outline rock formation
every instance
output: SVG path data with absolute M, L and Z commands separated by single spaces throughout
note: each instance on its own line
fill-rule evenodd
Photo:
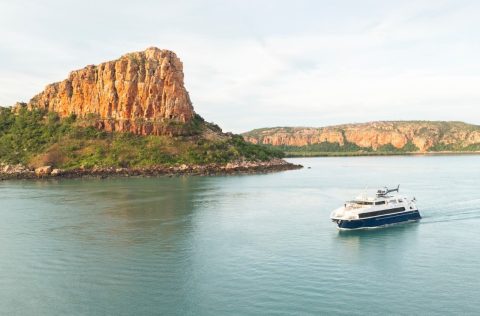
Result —
M 457 149 L 461 149 L 471 145 L 480 144 L 480 126 L 457 122 L 402 121 L 385 121 L 359 124 L 350 124 L 319 128 L 287 127 L 258 129 L 243 134 L 244 138 L 251 143 L 278 146 L 292 146 L 296 147 L 324 143 L 336 143 L 343 147 L 347 142 L 361 147 L 376 150 L 382 146 L 389 145 L 401 150 L 408 144 L 414 144 L 420 152 L 428 151 L 434 147 L 439 145 L 444 147 L 453 146 Z
M 56 112 L 62 117 L 67 117 L 73 114 L 80 118 L 87 118 L 95 121 L 95 125 L 108 131 L 128 131 L 138 134 L 173 134 L 179 130 L 173 130 L 171 126 L 180 123 L 188 123 L 195 115 L 188 93 L 184 86 L 183 64 L 173 52 L 152 47 L 140 52 L 129 53 L 116 60 L 103 63 L 96 66 L 90 65 L 82 69 L 71 72 L 68 78 L 61 82 L 54 83 L 47 86 L 44 91 L 32 98 L 28 104 L 29 108 L 40 108 Z

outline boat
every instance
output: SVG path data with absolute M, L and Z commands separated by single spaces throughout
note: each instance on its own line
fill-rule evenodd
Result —
M 331 213 L 330 217 L 340 230 L 345 230 L 364 229 L 380 227 L 395 224 L 421 220 L 421 216 L 417 207 L 415 198 L 410 199 L 404 196 L 399 195 L 399 184 L 397 188 L 389 189 L 386 187 L 377 191 L 375 196 L 368 196 L 364 193 L 358 196 L 353 201 L 348 201 L 341 207 L 336 209 Z

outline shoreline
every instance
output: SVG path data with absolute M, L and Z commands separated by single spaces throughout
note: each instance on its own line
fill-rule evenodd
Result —
M 285 158 L 293 158 L 328 157 L 364 157 L 373 156 L 371 157 L 380 156 L 425 156 L 462 155 L 480 155 L 480 151 L 438 151 L 436 152 L 379 152 L 324 152 L 320 153 L 304 154 L 292 155 L 291 152 L 285 152 Z
M 180 176 L 214 176 L 227 175 L 250 174 L 258 174 L 300 169 L 304 166 L 288 162 L 282 159 L 273 159 L 268 161 L 246 161 L 232 162 L 225 164 L 221 164 L 215 163 L 203 165 L 186 165 L 186 164 L 174 166 L 157 166 L 133 168 L 122 168 L 112 167 L 85 169 L 80 168 L 67 170 L 57 169 L 52 169 L 49 165 L 35 169 L 26 167 L 19 165 L 14 166 L 4 165 L 0 170 L 0 181 L 13 180 L 31 180 L 54 179 L 96 178 L 102 179 L 116 177 L 146 177 L 165 176 L 169 177 Z

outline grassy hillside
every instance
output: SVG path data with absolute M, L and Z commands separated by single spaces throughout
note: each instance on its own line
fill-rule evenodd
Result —
M 145 167 L 158 165 L 224 163 L 240 159 L 265 161 L 275 157 L 282 157 L 283 153 L 277 150 L 255 145 L 245 142 L 241 136 L 222 134 L 217 126 L 205 122 L 199 115 L 187 126 L 193 136 L 185 137 L 151 136 L 141 136 L 128 133 L 105 132 L 90 126 L 86 120 L 79 120 L 73 115 L 65 119 L 60 119 L 57 114 L 38 110 L 30 111 L 23 107 L 17 113 L 13 113 L 12 108 L 0 108 L 0 162 L 11 164 L 19 163 L 35 167 L 45 165 L 50 165 L 64 169 L 102 167 Z

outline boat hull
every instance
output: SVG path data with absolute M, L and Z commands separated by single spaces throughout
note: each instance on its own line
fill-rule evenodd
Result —
M 342 230 L 363 229 L 379 227 L 394 224 L 405 222 L 414 221 L 421 219 L 420 214 L 418 210 L 413 210 L 415 211 L 411 211 L 393 214 L 384 215 L 380 216 L 361 219 L 347 220 L 333 220 L 337 223 L 337 227 Z

